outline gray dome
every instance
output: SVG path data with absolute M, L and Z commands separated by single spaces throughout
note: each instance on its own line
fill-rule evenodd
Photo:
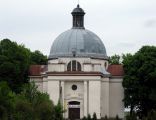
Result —
M 76 57 L 86 57 L 93 58 L 108 59 L 106 52 L 105 46 L 104 45 L 101 40 L 97 35 L 90 31 L 85 29 L 71 29 L 69 30 L 64 32 L 57 37 L 53 43 L 53 45 L 52 45 L 49 57 L 49 59 L 59 58 L 62 57 L 73 57 L 73 53 Z

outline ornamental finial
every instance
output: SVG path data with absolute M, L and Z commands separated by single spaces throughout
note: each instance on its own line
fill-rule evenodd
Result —
M 80 5 L 78 3 L 77 8 L 80 8 Z

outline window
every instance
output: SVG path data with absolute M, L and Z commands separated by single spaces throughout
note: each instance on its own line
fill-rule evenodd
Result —
M 107 62 L 105 62 L 105 69 L 107 69 Z
M 67 66 L 67 71 L 81 71 L 81 64 L 75 60 L 71 61 L 70 61 Z
M 71 71 L 71 62 L 69 62 L 67 66 L 67 71 Z
M 77 68 L 75 67 L 77 67 L 75 59 L 73 62 L 72 60 L 72 71 L 77 71 Z
M 77 90 L 77 85 L 72 85 L 72 89 L 73 91 Z

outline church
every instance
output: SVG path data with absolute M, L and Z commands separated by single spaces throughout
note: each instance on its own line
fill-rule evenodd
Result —
M 124 102 L 123 104 L 124 91 L 122 85 L 123 77 L 124 73 L 122 65 L 110 65 L 108 61 L 108 57 L 106 51 L 106 49 L 101 39 L 94 33 L 86 29 L 84 25 L 84 17 L 85 13 L 83 9 L 78 5 L 72 12 L 73 22 L 72 28 L 60 34 L 54 41 L 52 45 L 48 59 L 48 65 L 32 65 L 30 68 L 30 81 L 34 81 L 40 91 L 44 92 L 49 94 L 50 98 L 54 103 L 56 105 L 58 102 L 60 100 L 65 111 L 63 114 L 64 118 L 71 120 L 75 120 L 80 119 L 89 114 L 92 116 L 95 112 L 98 119 L 106 116 L 109 117 L 116 117 L 117 114 L 120 118 L 124 118 Z

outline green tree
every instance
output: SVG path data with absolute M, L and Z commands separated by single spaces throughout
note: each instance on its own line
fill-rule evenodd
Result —
M 45 56 L 39 51 L 37 50 L 31 53 L 31 64 L 38 64 L 43 65 L 47 64 L 47 56 Z
M 13 91 L 17 92 L 17 93 L 21 91 L 21 87 L 23 83 L 27 82 L 27 77 L 26 77 L 28 72 L 29 64 L 30 57 L 29 50 L 28 50 L 22 45 L 16 45 L 18 44 L 7 39 L 5 39 L 0 42 L 0 81 L 7 81 L 9 86 L 10 86 Z
M 110 57 L 109 58 L 109 63 L 112 64 L 121 64 L 121 57 L 120 56 L 115 54 L 116 55 L 114 55 Z
M 58 101 L 58 104 L 54 107 L 55 115 L 54 116 L 55 120 L 63 120 L 63 113 L 64 111 L 60 101 Z
M 23 98 L 22 98 L 18 96 L 16 99 L 16 104 L 15 102 L 16 107 L 15 105 L 14 119 L 17 120 L 35 120 L 36 117 L 34 113 L 34 109 L 32 105 L 27 99 Z
M 37 89 L 37 88 L 34 83 L 28 83 L 22 86 L 22 92 L 18 94 L 13 93 L 6 82 L 0 82 L 0 120 L 63 120 L 63 118 L 62 113 L 63 113 L 61 104 L 59 104 L 56 106 L 54 106 L 52 101 L 50 99 L 48 94 L 39 92 Z
M 8 39 L 3 39 L 5 40 L 0 41 L 0 81 L 6 81 L 11 89 L 15 92 L 18 93 L 22 90 L 22 86 L 23 84 L 28 82 L 28 71 L 31 64 L 46 64 L 47 58 L 46 56 L 45 56 L 39 51 L 32 52 L 28 49 L 23 46 L 25 45 L 19 45 L 15 42 L 13 42 Z
M 136 111 L 140 117 L 147 116 L 147 113 L 153 109 L 156 109 L 156 86 L 155 88 L 156 82 L 156 47 L 154 46 L 143 46 L 138 52 L 133 55 L 127 55 L 123 57 L 123 61 L 125 74 L 123 84 L 125 95 L 124 101 L 125 103 L 125 107 L 130 107 L 131 109 L 131 114 L 133 113 L 134 109 L 138 110 Z
M 17 120 L 27 120 L 29 117 L 29 120 L 54 120 L 55 118 L 54 116 L 55 114 L 53 102 L 50 99 L 48 95 L 49 94 L 39 92 L 37 89 L 37 88 L 34 83 L 29 83 L 31 84 L 25 84 L 23 87 L 23 91 L 19 94 L 17 95 L 16 100 L 16 111 L 15 115 Z
M 11 91 L 9 87 L 6 82 L 0 82 L 0 119 L 4 120 L 8 120 L 7 119 L 12 117 L 12 113 L 14 108 L 14 95 Z

